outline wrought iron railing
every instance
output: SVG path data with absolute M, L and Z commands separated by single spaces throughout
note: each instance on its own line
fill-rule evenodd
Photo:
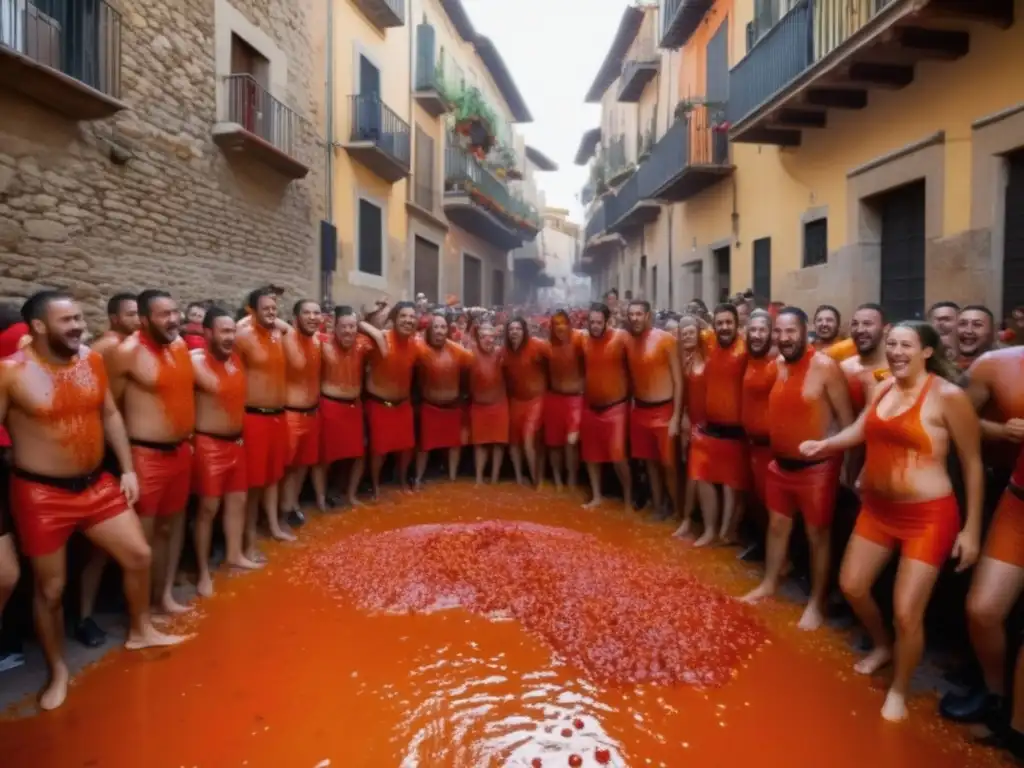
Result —
M 354 95 L 350 97 L 350 113 L 351 119 L 350 142 L 370 142 L 406 167 L 410 165 L 411 153 L 410 126 L 385 104 L 376 93 Z
M 603 234 L 607 228 L 607 220 L 604 201 L 596 205 L 590 217 L 587 221 L 584 230 L 584 236 L 585 242 Z
M 627 158 L 625 135 L 619 135 L 610 139 L 602 154 L 606 170 L 606 178 L 610 179 L 618 175 L 629 168 L 630 164 Z
M 282 152 L 294 157 L 295 139 L 298 123 L 297 114 L 274 97 L 250 74 L 233 74 L 225 77 L 227 100 L 226 104 L 227 120 L 240 125 L 247 131 L 261 138 Z
M 882 10 L 891 4 L 896 0 L 814 0 L 812 14 L 814 26 L 814 43 L 813 56 L 814 60 L 822 58 L 843 43 L 863 27 Z
M 445 189 L 479 198 L 492 212 L 510 219 L 515 223 L 540 230 L 541 222 L 540 217 L 536 209 L 520 197 L 512 193 L 504 182 L 498 179 L 475 158 L 464 149 L 456 144 L 450 142 L 445 150 Z
M 120 98 L 121 84 L 121 14 L 104 0 L 0 0 L 0 45 L 71 77 L 113 98 Z

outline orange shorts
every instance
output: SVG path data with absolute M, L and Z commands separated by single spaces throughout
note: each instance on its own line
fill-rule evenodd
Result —
M 630 454 L 632 459 L 657 461 L 666 466 L 673 466 L 676 456 L 676 441 L 669 436 L 669 428 L 674 409 L 672 402 L 653 405 L 640 405 L 634 400 L 630 414 Z
M 510 420 L 508 399 L 492 404 L 483 404 L 474 403 L 469 406 L 470 437 L 473 445 L 505 445 L 509 442 Z
M 765 504 L 768 469 L 773 459 L 770 447 L 766 442 L 756 442 L 752 440 L 748 446 L 752 485 L 757 497 L 761 502 Z
M 397 452 L 411 451 L 416 447 L 413 407 L 407 399 L 397 403 L 386 403 L 373 398 L 367 399 L 365 407 L 368 416 L 370 449 L 373 455 L 382 456 Z
M 233 436 L 224 436 L 196 433 L 193 441 L 194 449 L 192 484 L 194 492 L 200 497 L 213 498 L 220 498 L 228 494 L 248 491 L 248 484 L 246 470 L 246 453 L 241 435 Z
M 1024 568 L 1024 500 L 1009 486 L 1001 496 L 989 531 L 985 540 L 984 556 L 1019 567 Z
M 247 407 L 243 424 L 243 436 L 246 458 L 246 471 L 249 488 L 263 488 L 277 484 L 284 476 L 287 462 L 288 432 L 283 410 L 273 409 L 254 410 Z
M 84 531 L 130 510 L 118 483 L 109 473 L 99 470 L 81 478 L 51 479 L 13 469 L 10 484 L 10 502 L 21 551 L 29 558 L 46 556 L 59 551 L 76 530 Z
M 570 395 L 548 392 L 544 400 L 543 423 L 545 446 L 552 448 L 558 448 L 566 446 L 570 441 L 570 436 L 574 436 L 578 442 L 581 424 L 583 400 L 581 395 Z
M 902 557 L 941 567 L 949 557 L 961 527 L 957 501 L 953 495 L 921 502 L 906 502 L 894 501 L 862 492 L 861 503 L 853 534 L 881 546 L 892 549 L 900 544 Z
M 509 417 L 510 421 L 509 440 L 510 445 L 521 445 L 527 441 L 535 438 L 542 428 L 542 424 L 544 405 L 544 395 L 528 400 L 509 399 Z
M 747 441 L 741 430 L 737 430 L 736 436 L 723 437 L 710 434 L 707 426 L 700 426 L 691 437 L 691 456 L 688 474 L 691 479 L 712 484 L 726 486 L 735 490 L 746 490 L 750 483 L 749 461 L 747 455 Z
M 317 408 L 295 409 L 286 407 L 284 416 L 287 433 L 286 467 L 311 466 L 319 463 L 320 453 L 320 420 Z
M 797 513 L 802 515 L 806 524 L 818 528 L 830 527 L 833 518 L 840 473 L 842 463 L 840 459 L 833 458 L 796 469 L 782 468 L 778 459 L 771 461 L 768 467 L 765 489 L 765 504 L 770 512 L 792 518 Z
M 617 463 L 626 461 L 626 441 L 629 416 L 629 405 L 625 400 L 596 410 L 588 405 L 583 408 L 580 429 L 580 450 L 583 461 L 590 463 Z
M 454 403 L 449 406 L 439 406 L 424 402 L 420 406 L 420 422 L 419 445 L 420 450 L 425 451 L 458 447 L 462 446 L 462 434 L 465 412 L 461 403 Z
M 321 400 L 320 411 L 321 463 L 328 464 L 339 461 L 363 457 L 365 453 L 365 431 L 363 406 L 361 400 L 344 400 L 324 395 Z
M 155 444 L 140 444 L 134 441 L 131 448 L 133 465 L 138 478 L 140 495 L 135 507 L 139 517 L 160 517 L 174 515 L 185 510 L 189 497 L 192 467 L 192 448 L 188 442 L 158 448 Z

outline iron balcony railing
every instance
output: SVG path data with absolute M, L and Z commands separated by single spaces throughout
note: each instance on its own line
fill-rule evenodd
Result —
M 534 207 L 508 189 L 507 185 L 497 178 L 464 149 L 456 144 L 450 143 L 445 149 L 445 184 L 447 189 L 468 195 L 473 198 L 480 197 L 483 203 L 496 214 L 511 220 L 514 224 L 524 224 L 535 229 L 540 229 L 541 223 L 540 216 Z
M 604 199 L 606 200 L 597 204 L 587 222 L 584 230 L 585 242 L 589 242 L 592 239 L 605 233 L 607 229 L 607 221 L 605 207 L 605 203 L 609 198 Z
M 785 88 L 813 64 L 839 47 L 865 26 L 879 13 L 900 0 L 801 0 L 773 25 L 773 16 L 763 14 L 755 19 L 751 37 L 755 42 L 748 54 L 730 71 L 727 119 L 733 125 L 741 122 Z
M 603 154 L 603 158 L 606 165 L 606 177 L 610 179 L 618 175 L 630 167 L 627 159 L 625 135 L 619 135 L 612 138 L 608 143 Z
M 410 126 L 384 103 L 376 93 L 354 95 L 350 97 L 351 130 L 350 142 L 370 142 L 404 166 L 409 168 L 411 160 Z
M 727 165 L 729 161 L 729 144 L 724 125 L 724 113 L 722 105 L 703 104 L 697 106 L 677 120 L 654 146 L 650 156 L 644 164 L 653 172 L 651 193 L 655 195 L 689 166 Z
M 645 22 L 637 39 L 628 54 L 622 66 L 620 82 L 624 84 L 630 80 L 638 69 L 658 63 L 659 57 L 653 27 Z
M 289 156 L 294 156 L 295 134 L 297 127 L 297 116 L 295 112 L 276 99 L 249 74 L 233 74 L 225 77 L 227 89 L 227 120 L 240 125 L 248 132 L 257 136 Z
M 120 98 L 121 84 L 121 14 L 104 0 L 0 0 L 0 45 L 73 78 L 113 98 Z

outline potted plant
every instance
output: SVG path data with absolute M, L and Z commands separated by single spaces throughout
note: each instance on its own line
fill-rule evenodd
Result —
M 470 147 L 482 149 L 485 156 L 494 145 L 497 120 L 494 113 L 484 100 L 478 89 L 470 87 L 454 95 L 453 102 L 454 127 L 456 133 L 467 138 Z
M 676 106 L 673 114 L 675 120 L 685 119 L 696 109 L 704 104 L 702 100 L 688 97 L 679 101 Z

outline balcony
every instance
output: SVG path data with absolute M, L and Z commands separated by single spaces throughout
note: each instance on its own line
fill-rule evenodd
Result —
M 661 205 L 651 200 L 650 192 L 658 176 L 658 171 L 651 162 L 644 162 L 637 170 L 613 196 L 609 195 L 605 200 L 605 212 L 608 233 L 628 236 L 640 230 L 644 226 L 655 221 L 661 213 Z
M 295 135 L 298 128 L 297 114 L 275 98 L 249 74 L 235 74 L 224 78 L 223 119 L 213 126 L 213 140 L 224 152 L 248 156 L 274 169 L 289 179 L 303 179 L 309 173 L 309 167 L 299 160 L 295 153 Z
M 826 129 L 828 110 L 854 110 L 866 108 L 870 89 L 902 89 L 914 80 L 916 63 L 927 60 L 950 61 L 963 57 L 969 51 L 969 23 L 987 22 L 1004 28 L 1012 23 L 1012 2 L 977 0 L 969 3 L 958 0 L 802 0 L 779 20 L 757 18 L 747 37 L 755 43 L 748 53 L 730 72 L 727 117 L 732 141 L 789 146 L 800 145 L 803 130 Z
M 73 120 L 95 120 L 108 117 L 127 107 L 120 101 L 121 79 L 121 14 L 103 0 L 0 0 L 0 87 L 17 92 Z
M 389 28 L 405 26 L 405 0 L 353 0 L 355 4 L 368 19 L 372 23 L 380 30 L 385 30 Z
M 639 102 L 645 88 L 658 73 L 660 64 L 660 57 L 652 34 L 646 34 L 637 38 L 631 51 L 624 62 L 619 80 L 618 102 L 635 103 Z
M 349 140 L 344 146 L 351 156 L 382 179 L 390 183 L 394 183 L 410 175 L 411 149 L 409 125 L 388 107 L 375 92 L 350 96 L 350 129 Z
M 414 97 L 422 108 L 433 117 L 437 117 L 450 111 L 452 104 L 445 94 L 444 74 L 441 63 L 437 59 L 436 33 L 432 25 L 424 23 L 417 26 L 416 35 L 416 76 L 414 88 Z
M 445 150 L 445 186 L 444 209 L 449 220 L 458 227 L 504 250 L 512 250 L 535 238 L 541 227 L 541 220 L 535 209 L 524 201 L 511 193 L 506 185 L 485 168 L 463 148 L 450 143 Z
M 620 134 L 610 140 L 598 160 L 604 164 L 604 175 L 608 187 L 615 187 L 624 182 L 635 169 L 635 165 L 627 159 L 625 136 Z
M 665 134 L 654 146 L 650 156 L 641 167 L 650 167 L 649 198 L 672 202 L 686 201 L 732 173 L 734 169 L 729 162 L 729 149 L 727 133 L 721 126 L 721 109 L 712 105 L 703 104 L 697 106 L 673 124 Z
M 659 44 L 661 48 L 672 49 L 679 49 L 688 42 L 704 17 L 714 4 L 714 0 L 665 0 L 661 39 Z

